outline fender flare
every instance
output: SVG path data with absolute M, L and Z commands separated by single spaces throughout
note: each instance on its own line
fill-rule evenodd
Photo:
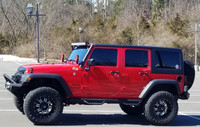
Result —
M 65 92 L 67 94 L 65 95 L 72 96 L 71 90 L 69 89 L 68 85 L 65 81 L 61 76 L 57 74 L 47 73 L 28 73 L 30 74 L 26 74 L 22 75 L 21 82 L 26 83 L 24 82 L 29 82 L 34 79 L 54 79 L 58 81 L 61 85 L 61 86 Z
M 142 98 L 141 99 L 146 97 L 151 91 L 155 86 L 168 84 L 172 85 L 176 87 L 177 93 L 181 93 L 179 92 L 181 91 L 178 83 L 176 80 L 166 79 L 155 79 L 151 81 L 150 81 L 143 90 L 138 97 L 138 98 Z

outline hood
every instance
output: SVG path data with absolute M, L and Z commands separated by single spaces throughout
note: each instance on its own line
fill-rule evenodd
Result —
M 75 67 L 76 67 L 80 66 L 74 62 L 69 62 L 65 63 L 53 63 L 37 64 L 33 64 L 20 66 L 26 68 L 26 73 L 55 73 L 59 71 L 70 70 L 71 70 Z

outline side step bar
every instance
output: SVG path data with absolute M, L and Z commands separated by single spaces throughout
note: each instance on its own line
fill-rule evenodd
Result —
M 101 105 L 105 103 L 122 103 L 122 104 L 135 106 L 140 104 L 142 100 L 136 99 L 97 99 L 91 98 L 93 99 L 89 98 L 69 98 L 71 99 L 67 102 L 70 104 L 80 104 L 95 105 Z

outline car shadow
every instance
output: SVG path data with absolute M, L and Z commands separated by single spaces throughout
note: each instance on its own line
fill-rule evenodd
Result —
M 126 124 L 133 125 L 149 125 L 151 124 L 147 121 L 145 119 L 143 115 L 139 116 L 130 116 L 123 114 L 111 114 L 107 115 L 103 114 L 102 115 L 90 114 L 62 114 L 61 118 L 52 126 L 72 126 L 95 125 L 118 125 L 116 124 L 123 125 L 128 125 Z M 200 125 L 200 120 L 196 119 L 183 115 L 178 115 L 174 121 L 169 125 L 167 126 L 196 126 Z M 200 116 L 193 116 L 195 117 L 200 119 Z

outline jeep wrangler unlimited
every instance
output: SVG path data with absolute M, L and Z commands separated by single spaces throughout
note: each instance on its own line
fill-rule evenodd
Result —
M 123 111 L 129 115 L 144 115 L 147 120 L 152 124 L 157 125 L 165 125 L 170 123 L 176 116 L 178 112 L 178 99 L 188 99 L 189 95 L 188 91 L 193 84 L 195 73 L 193 64 L 189 61 L 183 60 L 182 51 L 176 48 L 151 47 L 143 46 L 118 45 L 102 44 L 91 44 L 83 42 L 85 43 L 72 43 L 72 53 L 65 62 L 63 58 L 61 63 L 51 63 L 20 66 L 15 74 L 11 79 L 8 75 L 4 74 L 4 77 L 6 81 L 5 86 L 8 90 L 14 94 L 14 101 L 17 108 L 28 117 L 29 120 L 36 124 L 51 124 L 55 122 L 62 113 L 63 107 L 75 104 L 79 104 L 94 105 L 108 103 L 118 103 Z

